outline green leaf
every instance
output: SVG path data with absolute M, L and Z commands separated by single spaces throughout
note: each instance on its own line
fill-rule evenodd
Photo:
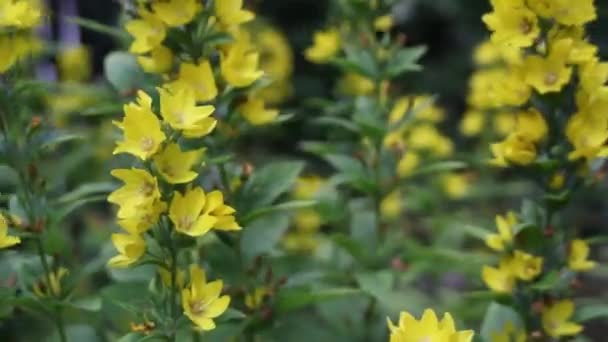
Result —
M 73 190 L 59 197 L 56 201 L 59 204 L 65 204 L 70 203 L 76 201 L 93 194 L 100 194 L 98 193 L 106 194 L 116 189 L 116 184 L 109 182 L 99 182 L 97 183 L 90 183 L 84 184 Z
M 493 233 L 483 228 L 471 225 L 464 225 L 463 228 L 464 232 L 468 235 L 482 241 L 485 241 L 487 236 Z
M 123 40 L 129 39 L 129 36 L 126 32 L 115 27 L 102 24 L 93 20 L 88 19 L 79 17 L 71 17 L 67 16 L 63 18 L 67 21 L 74 23 L 82 27 L 92 31 L 108 35 Z
M 332 154 L 330 155 L 326 155 L 325 158 L 331 165 L 339 171 L 346 173 L 353 174 L 361 174 L 361 175 L 365 173 L 365 169 L 363 165 L 360 160 L 354 158 L 346 155 Z
M 104 71 L 106 78 L 115 89 L 121 93 L 127 93 L 138 89 L 144 81 L 145 75 L 138 63 L 135 56 L 123 51 L 114 51 L 107 55 L 104 61 Z
M 289 222 L 288 216 L 280 212 L 275 212 L 268 215 L 263 216 L 255 220 L 243 228 L 241 240 L 241 250 L 244 257 L 250 260 L 259 255 L 267 254 L 272 252 L 287 230 Z
M 375 212 L 368 210 L 356 210 L 352 213 L 350 227 L 350 234 L 352 238 L 367 248 L 369 252 L 373 252 L 375 250 L 377 241 L 377 218 Z
M 65 133 L 58 131 L 54 131 L 43 139 L 40 146 L 40 150 L 45 150 L 47 151 L 57 147 L 57 146 L 67 142 L 70 142 L 76 140 L 82 140 L 86 138 L 83 134 L 73 134 Z
M 510 307 L 508 306 L 492 302 L 488 308 L 482 324 L 480 334 L 484 341 L 491 341 L 492 334 L 503 331 L 505 325 L 509 323 L 513 325 L 516 329 L 520 329 L 522 326 L 522 321 L 518 313 Z
M 83 310 L 92 312 L 96 312 L 101 310 L 102 306 L 102 301 L 101 297 L 96 296 L 92 297 L 79 299 L 75 301 L 69 303 L 70 306 Z
M 379 73 L 378 66 L 374 57 L 368 49 L 345 47 L 346 57 L 344 58 L 335 58 L 330 62 L 344 71 L 359 74 L 372 80 L 378 79 Z
M 350 120 L 338 117 L 328 116 L 323 116 L 312 120 L 312 124 L 324 125 L 332 127 L 342 128 L 355 133 L 359 133 L 360 131 L 359 127 Z
M 360 262 L 364 262 L 367 257 L 367 250 L 364 245 L 362 245 L 357 241 L 343 234 L 334 234 L 331 238 L 334 243 L 343 249 L 351 255 L 355 259 Z
M 107 195 L 97 195 L 89 197 L 80 199 L 76 201 L 67 204 L 59 208 L 56 214 L 55 220 L 58 222 L 62 221 L 66 217 L 83 206 L 92 203 L 99 202 L 103 202 L 107 200 Z
M 600 318 L 608 318 L 608 305 L 604 304 L 590 304 L 583 306 L 578 309 L 575 314 L 575 321 L 580 322 L 584 322 L 595 319 Z
M 384 71 L 384 75 L 389 78 L 394 78 L 398 76 L 407 71 L 419 71 L 423 68 L 417 63 L 419 59 L 424 55 L 427 49 L 425 46 L 417 46 L 419 47 L 404 48 L 398 51 L 391 60 L 389 60 Z
M 283 314 L 306 307 L 315 303 L 324 302 L 336 299 L 361 294 L 360 290 L 353 288 L 338 288 L 316 289 L 304 287 L 300 288 L 285 288 L 278 292 L 276 299 L 276 308 L 279 314 Z
M 376 272 L 369 272 L 356 274 L 356 279 L 362 291 L 376 299 L 387 315 L 398 315 L 399 312 L 406 310 L 412 312 L 419 312 L 424 309 L 427 305 L 426 301 L 422 295 L 414 288 L 408 288 L 407 290 L 394 288 L 395 277 L 392 271 L 388 270 L 384 270 Z
M 272 206 L 263 208 L 257 209 L 251 212 L 245 217 L 240 220 L 243 222 L 248 222 L 255 219 L 268 214 L 275 212 L 284 211 L 288 211 L 296 209 L 305 208 L 311 207 L 317 204 L 317 200 L 299 200 L 297 201 L 292 201 L 286 202 Z
M 447 172 L 460 170 L 464 169 L 468 167 L 468 163 L 461 161 L 444 161 L 440 162 L 437 162 L 430 165 L 424 166 L 419 168 L 409 175 L 408 178 L 410 178 L 424 175 L 428 175 Z

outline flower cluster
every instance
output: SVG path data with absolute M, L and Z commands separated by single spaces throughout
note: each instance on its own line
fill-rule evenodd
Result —
M 42 5 L 40 0 L 5 0 L 0 3 L 0 51 L 0 72 L 4 73 L 20 60 L 29 56 L 34 52 L 40 49 L 40 42 L 34 37 L 33 30 L 41 23 L 44 13 Z
M 391 334 L 389 342 L 426 341 L 440 341 L 463 342 L 469 342 L 473 340 L 474 332 L 471 330 L 456 330 L 455 322 L 449 313 L 445 313 L 442 319 L 438 320 L 436 313 L 430 309 L 426 309 L 419 321 L 408 312 L 402 312 L 399 318 L 397 327 L 388 319 L 388 324 Z

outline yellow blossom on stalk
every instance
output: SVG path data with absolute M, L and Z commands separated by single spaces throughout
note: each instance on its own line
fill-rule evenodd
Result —
M 247 101 L 237 107 L 242 116 L 251 124 L 256 126 L 260 125 L 264 125 L 273 122 L 277 118 L 279 114 L 279 110 L 275 109 L 269 109 L 265 108 L 265 104 L 263 99 L 259 98 L 249 97 Z
M 181 293 L 182 306 L 185 314 L 191 321 L 195 323 L 197 329 L 206 331 L 214 329 L 216 326 L 213 319 L 219 316 L 226 311 L 230 302 L 230 297 L 226 295 L 220 296 L 223 285 L 222 279 L 207 283 L 205 271 L 196 265 L 190 265 L 190 282 L 189 287 L 183 289 Z
M 376 31 L 382 32 L 386 32 L 390 31 L 393 26 L 394 22 L 394 21 L 391 15 L 382 15 L 384 16 L 380 16 L 375 19 L 373 24 Z
M 152 8 L 156 16 L 167 25 L 171 27 L 184 25 L 192 21 L 201 8 L 201 6 L 197 0 L 170 0 L 166 1 L 156 1 L 152 3 Z M 218 2 L 223 2 L 222 0 Z
M 500 62 L 502 58 L 501 50 L 491 40 L 487 40 L 477 45 L 473 53 L 473 60 L 476 65 L 484 66 L 489 65 Z
M 601 88 L 605 85 L 608 80 L 608 63 L 604 62 L 600 62 L 597 60 L 593 60 L 583 65 L 579 71 L 580 85 L 582 89 L 587 95 L 593 97 L 590 99 L 595 99 L 593 96 L 597 94 L 601 94 Z
M 340 34 L 338 30 L 334 28 L 331 28 L 324 31 L 319 31 L 314 34 L 314 41 L 313 45 L 305 50 L 306 59 L 312 62 L 321 64 L 326 63 L 339 53 L 341 43 Z
M 151 73 L 156 73 L 160 74 L 165 73 L 170 71 L 173 65 L 173 52 L 168 48 L 162 45 L 158 45 L 149 52 L 149 56 L 138 56 L 137 59 L 138 62 L 144 71 Z
M 529 140 L 536 143 L 544 139 L 547 134 L 548 130 L 548 126 L 542 114 L 537 110 L 533 108 L 528 109 L 528 110 L 517 113 L 516 118 L 516 131 L 518 132 Z
M 384 219 L 393 220 L 399 217 L 402 209 L 402 193 L 398 190 L 394 190 L 383 198 L 380 204 L 380 214 Z
M 169 288 L 173 286 L 172 285 L 171 272 L 166 269 L 160 266 L 157 270 L 159 274 L 161 280 L 165 286 Z M 184 286 L 185 280 L 186 275 L 184 270 L 180 269 L 177 272 L 175 282 L 176 280 L 176 285 L 180 288 Z
M 481 18 L 488 27 L 493 32 L 491 38 L 494 43 L 499 44 L 506 45 L 513 48 L 521 48 L 531 46 L 539 35 L 540 31 L 537 15 L 525 5 L 524 0 L 491 0 L 493 8 L 493 12 L 486 14 Z
M 495 131 L 501 136 L 507 136 L 512 133 L 515 128 L 516 124 L 516 117 L 514 113 L 506 111 L 502 111 L 493 115 L 493 126 Z
M 558 23 L 569 26 L 583 25 L 596 19 L 597 15 L 593 0 L 579 0 L 575 1 L 565 0 L 528 0 L 528 6 L 542 17 L 555 19 Z
M 442 135 L 434 125 L 425 123 L 416 126 L 411 129 L 410 135 L 408 140 L 409 142 L 409 147 L 415 150 L 427 150 L 439 156 L 445 156 L 451 153 L 453 149 L 453 145 L 449 138 Z
M 255 14 L 250 11 L 242 9 L 243 5 L 243 0 L 223 0 L 219 1 L 215 1 L 215 13 L 220 23 L 227 26 L 232 25 L 239 25 L 252 20 L 255 18 Z
M 565 336 L 573 336 L 578 334 L 583 330 L 582 326 L 573 322 L 569 321 L 574 312 L 574 303 L 570 300 L 561 300 L 553 304 L 545 307 L 542 312 L 542 323 L 544 331 L 550 336 L 554 338 L 559 338 Z
M 290 44 L 286 37 L 279 31 L 269 26 L 268 25 L 255 34 L 255 39 L 254 43 L 261 54 L 260 62 L 260 69 L 264 71 L 268 76 L 274 80 L 284 80 L 290 77 L 293 72 L 293 53 L 290 47 Z
M 297 231 L 286 234 L 282 241 L 283 248 L 284 248 L 288 251 L 294 252 L 309 253 L 315 251 L 318 247 L 319 243 L 319 239 L 315 232 Z
M 584 26 L 562 26 L 556 25 L 548 32 L 548 40 L 552 42 L 564 39 L 569 39 L 573 41 L 568 58 L 568 63 L 579 64 L 585 64 L 595 60 L 598 51 L 598 47 L 590 43 L 586 39 L 586 35 Z
M 225 204 L 224 203 L 223 192 L 215 190 L 209 193 L 207 197 L 203 211 L 206 214 L 208 214 L 216 219 L 216 221 L 213 226 L 214 229 L 226 231 L 239 230 L 241 229 L 240 225 L 237 223 L 234 215 L 235 209 Z
M 0 3 L 0 27 L 13 26 L 17 28 L 31 28 L 39 24 L 42 17 L 42 4 L 37 0 L 2 0 Z
M 58 60 L 58 65 L 60 76 L 63 81 L 82 82 L 87 80 L 92 75 L 91 55 L 90 51 L 84 46 L 80 45 L 62 49 L 57 56 Z
M 568 267 L 572 270 L 581 272 L 584 271 L 588 271 L 596 267 L 597 263 L 595 261 L 589 260 L 589 247 L 588 243 L 584 240 L 580 239 L 576 239 L 571 242 L 569 254 L 568 259 Z
M 529 99 L 532 93 L 532 90 L 530 86 L 525 83 L 525 74 L 523 70 L 519 68 L 513 68 L 509 69 L 501 69 L 497 75 L 500 79 L 500 83 L 495 86 L 491 95 L 493 97 L 494 107 L 509 106 L 519 106 L 525 104 Z
M 163 22 L 155 16 L 145 10 L 139 10 L 141 17 L 142 18 L 129 21 L 125 26 L 125 29 L 133 36 L 134 40 L 131 45 L 129 51 L 137 54 L 141 54 L 149 52 L 161 44 L 166 36 L 166 28 Z
M 146 160 L 156 153 L 166 138 L 164 133 L 161 128 L 161 123 L 157 116 L 151 110 L 152 99 L 143 91 L 139 91 L 137 103 L 130 103 L 124 106 L 125 115 L 122 122 L 115 122 L 115 125 L 123 131 L 124 139 L 118 142 L 113 154 L 128 153 L 138 157 L 143 160 Z
M 551 92 L 559 92 L 570 80 L 572 73 L 572 68 L 567 65 L 568 60 L 572 45 L 572 39 L 562 39 L 551 43 L 549 55 L 545 58 L 537 55 L 532 55 L 527 57 L 524 63 L 525 75 L 526 84 L 527 83 L 536 89 L 539 93 L 543 94 Z
M 367 78 L 356 73 L 347 73 L 343 76 L 342 76 L 338 82 L 337 89 L 338 92 L 345 95 L 356 96 L 362 96 L 371 94 L 375 89 L 375 85 L 373 81 Z
M 493 250 L 500 252 L 505 251 L 507 245 L 511 244 L 513 240 L 513 229 L 518 223 L 517 217 L 514 212 L 509 211 L 505 216 L 497 215 L 495 219 L 498 232 L 498 234 L 491 234 L 486 237 L 485 242 L 487 246 Z
M 482 269 L 482 279 L 488 288 L 489 288 L 493 291 L 500 293 L 510 293 L 514 290 L 516 280 L 513 271 L 510 259 L 504 259 L 500 261 L 500 265 L 496 268 L 484 265 Z
M 141 207 L 134 213 L 134 216 L 119 218 L 118 223 L 123 229 L 132 234 L 136 235 L 141 234 L 152 228 L 159 220 L 161 214 L 165 212 L 167 208 L 167 203 L 157 200 L 152 203 Z
M 416 168 L 420 163 L 420 159 L 419 155 L 411 151 L 407 151 L 404 155 L 399 161 L 397 167 L 397 172 L 400 177 L 405 177 L 410 175 Z
M 526 334 L 525 330 L 517 329 L 511 322 L 507 322 L 504 327 L 502 331 L 498 332 L 492 332 L 490 342 L 526 342 Z
M 39 40 L 33 37 L 26 35 L 0 35 L 0 73 L 2 73 L 9 69 L 16 63 L 22 59 L 40 50 L 41 48 L 41 44 Z
M 6 219 L 1 213 L 0 216 L 0 249 L 6 248 L 19 244 L 21 241 L 20 237 L 8 235 L 8 224 Z
M 200 160 L 204 152 L 204 149 L 189 151 L 182 151 L 178 143 L 171 143 L 166 146 L 162 152 L 155 156 L 154 161 L 157 170 L 169 184 L 181 184 L 189 182 L 193 180 L 198 176 L 197 172 L 191 170 L 196 163 Z
M 215 217 L 211 216 L 208 211 L 203 211 L 207 201 L 207 197 L 201 187 L 186 190 L 185 195 L 175 190 L 169 209 L 169 217 L 178 232 L 194 237 L 201 236 L 208 232 L 219 220 Z
M 190 138 L 198 138 L 208 135 L 214 129 L 217 124 L 217 120 L 210 116 L 215 111 L 215 107 L 211 105 L 206 105 L 198 106 L 196 102 L 194 91 L 188 87 L 171 87 L 171 89 L 157 88 L 160 95 L 160 107 L 162 117 L 170 124 L 173 129 L 182 131 L 183 135 Z
M 292 191 L 292 195 L 294 199 L 303 200 L 312 199 L 319 192 L 326 182 L 323 178 L 316 176 L 297 177 L 295 185 Z
M 265 287 L 259 287 L 254 289 L 251 293 L 248 293 L 245 297 L 245 303 L 246 307 L 253 310 L 259 308 L 263 303 L 265 298 L 269 293 L 269 289 Z
M 470 110 L 465 113 L 460 123 L 459 129 L 462 134 L 467 137 L 471 137 L 478 136 L 481 132 L 484 127 L 486 119 L 485 115 L 482 111 L 476 110 Z
M 494 157 L 490 162 L 491 164 L 496 166 L 505 167 L 510 163 L 522 166 L 528 165 L 535 160 L 537 155 L 536 148 L 533 142 L 518 132 L 512 132 L 503 142 L 492 144 L 491 146 L 491 150 Z
M 468 194 L 469 190 L 469 182 L 466 176 L 462 174 L 451 173 L 444 175 L 440 178 L 440 182 L 443 190 L 448 197 L 452 199 L 460 199 L 464 197 Z
M 51 271 L 48 275 L 48 279 L 45 277 L 38 282 L 33 286 L 33 291 L 36 296 L 40 298 L 47 297 L 58 297 L 62 295 L 62 280 L 69 274 L 69 270 L 63 267 L 59 267 L 56 271 Z
M 259 53 L 253 49 L 248 42 L 238 40 L 228 48 L 226 53 L 221 53 L 221 63 L 220 65 L 221 73 L 225 81 L 230 85 L 237 88 L 247 87 L 260 78 L 265 73 L 258 69 L 259 57 Z
M 513 257 L 511 261 L 511 266 L 513 270 L 514 275 L 519 279 L 526 281 L 530 281 L 536 277 L 542 272 L 543 258 L 541 257 L 536 257 L 530 254 L 517 250 L 516 250 Z
M 318 212 L 314 209 L 306 208 L 296 210 L 293 217 L 294 224 L 300 232 L 305 232 L 310 233 L 317 232 L 322 224 L 322 219 Z
M 446 312 L 440 322 L 432 309 L 426 309 L 423 314 L 420 320 L 416 320 L 416 318 L 407 312 L 401 312 L 397 327 L 387 318 L 389 329 L 391 334 L 389 342 L 439 341 L 462 342 L 471 342 L 475 333 L 471 330 L 465 330 L 457 331 L 452 316 Z
M 132 168 L 133 169 L 116 169 L 111 171 L 111 175 L 119 179 L 125 183 L 125 185 L 111 193 L 108 197 L 109 202 L 120 206 L 118 213 L 118 218 L 131 218 L 137 216 L 138 212 L 141 214 L 140 210 L 144 209 L 151 208 L 153 203 L 160 198 L 160 191 L 158 187 L 157 180 L 150 174 L 144 170 Z
M 112 234 L 111 238 L 113 243 L 119 254 L 120 255 L 115 256 L 108 261 L 108 266 L 116 268 L 125 268 L 139 260 L 144 253 L 146 248 L 145 240 L 143 239 L 141 235 L 133 234 Z
M 594 111 L 579 112 L 570 117 L 566 127 L 566 136 L 575 149 L 568 155 L 569 159 L 574 160 L 584 158 L 591 160 L 598 157 L 608 156 L 608 146 L 605 146 L 608 139 L 608 129 L 605 124 L 606 120 L 605 113 Z
M 210 62 L 208 60 L 204 60 L 197 64 L 187 63 L 183 63 L 180 65 L 179 76 L 177 80 L 170 86 L 174 89 L 181 87 L 188 87 L 193 90 L 197 101 L 204 102 L 211 101 L 217 97 L 218 91 L 211 66 Z

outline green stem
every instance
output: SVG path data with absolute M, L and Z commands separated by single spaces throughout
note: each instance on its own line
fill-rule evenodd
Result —
M 227 200 L 230 200 L 231 196 L 232 196 L 230 184 L 230 180 L 225 165 L 223 163 L 219 165 L 219 169 L 222 183 L 223 183 L 224 193 L 226 194 Z
M 36 245 L 38 254 L 43 268 L 44 274 L 45 287 L 50 295 L 58 299 L 61 293 L 54 293 L 54 290 L 51 284 L 51 271 L 47 260 L 44 251 L 44 249 L 41 238 L 36 236 L 35 241 Z M 64 325 L 61 308 L 56 306 L 54 320 L 56 324 L 60 339 L 61 342 L 67 342 L 67 338 L 65 330 L 65 323 Z

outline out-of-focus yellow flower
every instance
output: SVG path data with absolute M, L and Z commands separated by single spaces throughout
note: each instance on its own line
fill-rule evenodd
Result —
M 202 7 L 197 0 L 169 0 L 167 1 L 157 1 L 152 3 L 152 8 L 156 17 L 162 21 L 167 25 L 171 27 L 184 25 L 192 21 L 198 12 Z M 218 2 L 223 2 L 226 0 L 222 0 Z
M 253 310 L 259 308 L 263 303 L 265 298 L 269 293 L 269 292 L 268 288 L 264 287 L 258 287 L 253 290 L 253 292 L 246 294 L 245 299 L 245 303 L 246 307 Z
M 249 97 L 246 102 L 238 106 L 238 110 L 245 119 L 251 124 L 256 126 L 271 123 L 277 118 L 279 114 L 279 110 L 275 109 L 269 109 L 265 108 L 265 104 L 263 99 L 254 97 Z
M 252 48 L 248 42 L 238 40 L 228 48 L 226 53 L 222 53 L 221 58 L 221 73 L 225 81 L 230 85 L 237 88 L 247 87 L 260 78 L 265 73 L 261 70 L 259 70 L 259 53 Z
M 442 176 L 440 180 L 441 184 L 443 190 L 449 198 L 454 199 L 460 199 L 464 197 L 468 194 L 470 185 L 467 176 L 462 174 L 451 173 Z
M 453 144 L 448 138 L 440 133 L 434 125 L 425 123 L 417 125 L 412 128 L 408 139 L 409 147 L 415 150 L 424 150 L 429 151 L 439 156 L 445 156 L 450 154 L 453 150 Z
M 492 267 L 484 265 L 482 269 L 482 279 L 488 288 L 489 288 L 493 291 L 500 293 L 511 293 L 514 289 L 516 280 L 514 276 L 510 259 L 503 259 L 497 268 Z
M 375 91 L 375 85 L 373 81 L 365 77 L 355 73 L 346 73 L 338 82 L 337 89 L 339 93 L 346 95 L 353 96 L 360 96 L 369 95 Z
M 119 210 L 117 214 L 118 218 L 131 218 L 141 214 L 141 210 L 152 208 L 154 202 L 160 199 L 160 192 L 157 181 L 151 174 L 144 170 L 132 168 L 133 169 L 116 169 L 111 171 L 111 175 L 119 179 L 124 182 L 123 186 L 111 193 L 108 197 L 109 202 L 119 205 Z
M 84 46 L 80 45 L 62 49 L 58 55 L 58 64 L 60 76 L 63 81 L 82 82 L 90 78 L 92 72 L 91 59 L 91 55 L 89 49 Z
M 391 15 L 382 15 L 384 16 L 380 16 L 375 19 L 373 24 L 376 31 L 382 32 L 386 32 L 390 31 L 394 24 L 394 21 Z
M 565 336 L 573 336 L 578 334 L 583 330 L 582 326 L 573 322 L 569 321 L 574 312 L 574 303 L 570 300 L 562 300 L 544 308 L 542 312 L 542 322 L 543 328 L 548 335 L 554 338 L 559 338 Z
M 553 42 L 565 39 L 569 39 L 573 41 L 568 58 L 568 62 L 570 63 L 582 65 L 596 60 L 596 56 L 598 51 L 598 47 L 590 43 L 586 40 L 587 36 L 586 35 L 584 26 L 563 26 L 555 25 L 549 32 L 548 37 L 548 41 Z
M 211 216 L 209 212 L 203 211 L 207 200 L 206 196 L 202 188 L 198 187 L 186 190 L 185 194 L 175 191 L 169 209 L 169 216 L 175 227 L 176 231 L 194 237 L 202 236 L 210 230 L 217 222 L 217 218 Z
M 143 239 L 141 235 L 131 234 L 112 234 L 112 241 L 119 254 L 120 255 L 115 256 L 108 261 L 108 266 L 116 268 L 125 268 L 139 260 L 144 253 L 146 248 L 145 240 Z
M 319 31 L 314 34 L 313 46 L 306 49 L 305 53 L 306 59 L 314 63 L 322 64 L 327 62 L 335 56 L 337 55 L 340 49 L 341 41 L 340 34 L 338 30 L 334 28 L 330 28 L 324 31 Z
M 322 219 L 318 212 L 314 209 L 308 208 L 298 209 L 295 213 L 293 218 L 294 224 L 299 232 L 309 232 L 307 233 L 317 232 L 322 224 Z
M 482 17 L 483 21 L 493 33 L 491 38 L 494 43 L 508 46 L 514 49 L 531 46 L 539 35 L 540 31 L 537 15 L 525 5 L 524 0 L 492 0 L 493 12 L 486 14 Z
M 530 254 L 517 250 L 516 250 L 511 261 L 511 264 L 514 274 L 518 279 L 526 281 L 530 281 L 536 277 L 542 272 L 543 258 L 541 257 L 536 257 Z
M 255 39 L 253 42 L 261 55 L 259 63 L 261 70 L 272 79 L 276 81 L 284 80 L 292 76 L 293 70 L 293 53 L 290 47 L 289 42 L 285 36 L 279 31 L 269 26 L 264 26 L 259 32 L 255 32 Z
M 563 25 L 572 26 L 577 26 L 585 24 L 596 19 L 597 15 L 593 0 L 583 0 L 574 2 L 567 0 L 528 0 L 528 6 L 541 16 L 547 18 L 552 18 Z
M 301 200 L 305 200 L 314 198 L 316 194 L 320 191 L 326 182 L 326 180 L 320 177 L 316 176 L 303 176 L 297 178 L 296 182 L 292 191 L 292 195 L 294 199 Z
M 130 103 L 124 106 L 125 115 L 122 122 L 115 122 L 115 125 L 123 131 L 123 140 L 117 143 L 114 154 L 125 153 L 131 154 L 143 160 L 146 160 L 156 153 L 166 138 L 164 133 L 161 128 L 161 123 L 157 116 L 151 110 L 152 99 L 143 91 L 139 91 L 138 96 L 137 103 Z
M 568 259 L 568 267 L 572 270 L 581 272 L 585 271 L 589 271 L 597 266 L 596 262 L 588 259 L 590 250 L 588 243 L 584 240 L 580 239 L 576 239 L 571 242 L 570 247 Z
M 165 73 L 170 71 L 173 65 L 173 55 L 172 50 L 162 45 L 159 45 L 150 51 L 149 56 L 138 56 L 137 59 L 143 70 L 150 73 L 156 73 L 160 74 Z
M 579 72 L 580 81 L 580 85 L 583 91 L 590 95 L 594 95 L 598 92 L 601 92 L 601 88 L 605 85 L 608 80 L 608 63 L 604 62 L 602 63 L 597 60 L 592 61 L 587 63 L 582 66 Z
M 493 165 L 501 167 L 506 167 L 510 163 L 522 166 L 528 165 L 535 160 L 537 155 L 536 148 L 533 142 L 529 140 L 524 136 L 517 132 L 514 132 L 507 137 L 504 141 L 497 143 L 491 145 L 491 150 L 494 157 L 490 162 Z
M 203 102 L 210 101 L 216 98 L 218 91 L 211 66 L 210 62 L 207 60 L 202 60 L 199 64 L 183 63 L 180 65 L 179 78 L 171 87 L 173 89 L 178 89 L 181 87 L 190 87 L 194 92 L 196 100 Z
M 215 111 L 215 107 L 211 105 L 204 105 L 198 106 L 193 89 L 185 86 L 179 87 L 174 86 L 169 89 L 158 88 L 160 96 L 161 116 L 170 124 L 173 129 L 181 131 L 185 137 L 196 138 L 205 136 L 212 132 L 217 124 L 217 120 L 210 116 Z
M 213 319 L 224 313 L 228 307 L 230 302 L 230 297 L 226 295 L 220 297 L 223 285 L 222 279 L 207 283 L 205 271 L 196 265 L 190 265 L 190 282 L 189 287 L 183 289 L 181 293 L 182 305 L 185 314 L 191 321 L 195 323 L 197 329 L 206 331 L 213 330 L 216 326 Z
M 507 136 L 515 130 L 516 124 L 516 116 L 513 112 L 502 111 L 493 115 L 493 126 L 495 131 L 501 136 Z
M 51 271 L 48 275 L 48 279 L 45 277 L 38 282 L 33 286 L 33 291 L 36 296 L 40 298 L 49 297 L 62 297 L 62 280 L 69 274 L 69 270 L 63 267 L 59 267 L 56 271 Z M 47 285 L 47 281 L 49 282 Z
M 516 116 L 516 131 L 522 135 L 528 140 L 536 143 L 542 140 L 546 137 L 548 130 L 548 126 L 542 114 L 538 110 L 531 108 L 528 110 L 519 112 Z
M 485 115 L 482 111 L 476 110 L 470 110 L 465 113 L 460 123 L 460 131 L 464 136 L 471 137 L 478 136 L 481 132 L 484 127 L 486 119 Z
M 243 0 L 221 0 L 219 1 L 215 1 L 215 13 L 219 21 L 224 25 L 239 25 L 252 20 L 255 18 L 255 14 L 250 11 L 242 9 L 243 5 Z
M 417 168 L 420 163 L 420 159 L 419 155 L 411 151 L 409 151 L 404 154 L 404 156 L 399 160 L 397 168 L 397 172 L 400 177 L 407 177 Z
M 431 341 L 454 342 L 471 342 L 475 333 L 471 330 L 465 330 L 457 331 L 452 316 L 446 312 L 440 322 L 432 309 L 426 309 L 423 314 L 420 321 L 407 312 L 401 312 L 398 325 L 396 326 L 387 318 L 389 329 L 391 334 L 389 342 Z
M 167 269 L 160 267 L 157 270 L 159 274 L 160 278 L 162 282 L 167 288 L 171 288 L 172 284 L 171 274 Z M 186 275 L 184 270 L 182 269 L 178 269 L 175 280 L 177 287 L 181 287 L 180 288 L 184 286 L 185 280 Z
M 20 237 L 8 235 L 8 226 L 6 218 L 1 214 L 0 215 L 0 249 L 6 248 L 19 244 L 21 241 Z
M 181 184 L 189 182 L 193 180 L 198 176 L 197 172 L 191 170 L 194 165 L 198 162 L 204 153 L 204 149 L 189 151 L 182 151 L 178 143 L 172 143 L 167 145 L 161 153 L 154 157 L 154 162 L 156 169 L 169 184 Z
M 396 219 L 400 216 L 402 209 L 403 204 L 402 201 L 402 193 L 398 190 L 394 190 L 383 198 L 380 204 L 380 211 L 381 217 L 388 220 L 392 220 Z
M 129 51 L 137 54 L 141 54 L 149 52 L 160 45 L 166 36 L 166 28 L 163 22 L 158 18 L 152 14 L 144 10 L 140 10 L 141 18 L 129 21 L 125 26 L 125 29 L 133 36 L 134 40 L 131 45 Z
M 566 179 L 564 174 L 561 172 L 557 172 L 552 176 L 550 181 L 549 184 L 550 189 L 554 190 L 558 190 L 562 188 L 563 188 Z
M 42 44 L 37 38 L 27 35 L 20 34 L 11 36 L 5 35 L 0 35 L 0 74 L 11 68 L 17 62 L 41 50 Z
M 517 329 L 512 322 L 507 322 L 504 327 L 502 331 L 498 332 L 492 332 L 490 342 L 526 342 L 526 331 L 521 329 Z
M 487 246 L 493 250 L 500 252 L 505 251 L 506 247 L 512 243 L 513 239 L 513 232 L 514 228 L 518 223 L 517 217 L 514 212 L 509 211 L 505 216 L 497 215 L 495 219 L 498 232 L 498 234 L 491 234 L 486 237 L 485 242 Z
M 0 3 L 0 27 L 13 27 L 22 29 L 27 28 L 32 28 L 40 23 L 43 13 L 42 5 L 39 0 L 2 0 Z
M 314 233 L 302 232 L 297 231 L 286 234 L 282 241 L 283 249 L 284 247 L 287 251 L 299 253 L 312 253 L 318 248 L 319 244 L 319 237 Z
M 217 191 L 208 192 L 203 213 L 208 213 L 217 220 L 213 227 L 213 229 L 225 231 L 232 231 L 241 229 L 240 225 L 236 221 L 234 214 L 235 214 L 235 209 L 225 204 L 222 191 Z
M 572 46 L 572 39 L 562 39 L 552 43 L 549 54 L 546 58 L 536 55 L 532 55 L 527 57 L 524 64 L 526 84 L 527 83 L 536 89 L 539 93 L 543 94 L 551 92 L 559 92 L 570 80 L 572 73 L 572 68 L 567 65 L 567 63 Z
M 569 155 L 569 159 L 574 160 L 582 158 L 589 160 L 599 157 L 608 156 L 608 146 L 605 145 L 608 138 L 608 129 L 605 124 L 606 120 L 606 112 L 588 108 L 581 112 L 578 112 L 571 116 L 566 127 L 566 136 L 575 149 Z
M 478 45 L 475 49 L 473 55 L 473 59 L 476 64 L 481 66 L 490 65 L 500 62 L 502 60 L 502 56 L 501 51 L 496 44 L 495 44 L 490 40 L 486 40 Z

